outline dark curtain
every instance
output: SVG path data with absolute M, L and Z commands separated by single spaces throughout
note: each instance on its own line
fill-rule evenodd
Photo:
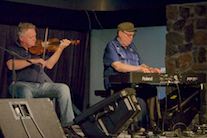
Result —
M 53 38 L 58 38 L 59 40 L 65 38 L 75 40 L 80 40 L 80 44 L 76 46 L 71 45 L 64 50 L 59 60 L 52 70 L 48 70 L 50 69 L 45 69 L 45 71 L 50 77 L 54 82 L 58 82 L 65 83 L 70 87 L 72 97 L 72 101 L 77 108 L 82 111 L 88 107 L 89 101 L 89 71 L 90 63 L 89 65 L 90 58 L 89 31 L 77 31 L 61 30 L 49 29 L 48 35 L 48 39 Z M 7 48 L 8 45 L 14 42 L 17 38 L 17 34 L 16 30 L 17 26 L 9 25 L 5 25 L 1 24 L 0 27 L 0 47 Z M 8 95 L 7 72 L 7 68 L 5 64 L 4 57 L 5 50 L 0 49 L 0 98 L 12 98 Z M 37 39 L 44 40 L 45 28 L 37 28 Z M 46 55 L 50 56 L 54 53 L 47 52 Z

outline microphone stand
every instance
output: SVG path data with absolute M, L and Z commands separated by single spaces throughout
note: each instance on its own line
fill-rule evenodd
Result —
M 17 58 L 25 60 L 28 62 L 32 64 L 34 64 L 32 62 L 23 57 L 12 51 L 5 49 L 7 48 L 0 47 L 0 49 L 2 49 L 7 52 L 12 56 L 12 98 L 14 98 L 14 96 L 16 89 L 16 84 L 15 86 L 16 82 L 16 74 L 14 66 L 15 68 L 15 63 L 14 60 L 15 62 L 15 57 L 19 57 Z
M 15 66 L 14 59 L 15 61 L 15 57 L 16 56 L 12 55 L 12 98 L 14 98 L 14 96 L 16 89 L 16 84 L 15 86 L 16 82 L 16 73 L 14 68 Z

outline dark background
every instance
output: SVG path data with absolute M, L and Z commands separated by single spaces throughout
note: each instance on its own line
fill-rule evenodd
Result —
M 163 0 L 159 1 L 147 0 L 100 0 L 92 1 L 83 0 L 78 2 L 80 3 L 71 4 L 72 7 L 61 7 L 44 6 L 32 4 L 21 3 L 6 1 L 0 1 L 0 46 L 5 48 L 16 39 L 15 29 L 19 22 L 30 22 L 36 25 L 38 29 L 38 39 L 44 39 L 44 31 L 47 26 L 49 29 L 49 38 L 53 38 L 55 37 L 59 39 L 63 38 L 80 39 L 81 43 L 79 48 L 70 47 L 65 50 L 58 63 L 53 70 L 45 70 L 54 82 L 64 82 L 70 86 L 73 100 L 80 110 L 88 108 L 89 103 L 90 57 L 90 33 L 91 29 L 109 29 L 116 28 L 118 24 L 124 21 L 129 21 L 134 23 L 136 27 L 159 26 L 166 25 L 166 5 L 171 4 L 192 3 L 203 2 L 198 0 Z M 7 98 L 7 90 L 8 84 L 6 84 L 6 75 L 7 71 L 4 60 L 4 51 L 0 50 L 0 98 Z
M 166 25 L 166 16 L 165 12 L 167 4 L 173 4 L 192 3 L 203 2 L 200 0 L 138 0 L 80 0 L 76 2 L 73 0 L 65 0 L 69 5 L 65 5 L 60 3 L 52 3 L 45 1 L 45 4 L 43 4 L 44 0 L 41 0 L 42 4 L 47 5 L 47 7 L 38 5 L 21 3 L 12 2 L 6 1 L 2 1 L 0 5 L 0 23 L 7 24 L 17 24 L 21 21 L 27 21 L 29 20 L 38 26 L 41 27 L 49 26 L 51 28 L 62 29 L 77 30 L 100 29 L 107 29 L 116 28 L 117 24 L 124 21 L 130 21 L 134 23 L 136 27 L 155 26 L 159 26 Z M 61 7 L 63 8 L 56 8 Z

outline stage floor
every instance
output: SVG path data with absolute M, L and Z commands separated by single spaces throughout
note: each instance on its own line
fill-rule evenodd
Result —
M 181 133 L 170 131 L 166 131 L 161 134 L 159 135 L 153 135 L 155 136 L 151 138 L 207 138 L 207 131 L 203 131 L 199 133 L 197 133 L 190 131 L 185 131 Z M 117 138 L 149 138 L 149 136 L 142 136 L 140 132 L 140 134 L 136 134 L 133 136 L 129 135 L 128 132 L 125 131 L 121 133 Z M 78 134 L 84 138 L 84 134 L 78 125 L 71 126 L 73 127 L 73 128 L 76 132 Z

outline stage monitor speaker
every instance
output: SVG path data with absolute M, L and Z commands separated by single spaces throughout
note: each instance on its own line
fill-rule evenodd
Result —
M 27 137 L 36 138 L 60 138 L 64 137 L 65 138 L 65 135 L 62 129 L 61 125 L 54 108 L 53 105 L 52 101 L 48 98 L 35 98 L 31 99 L 1 99 L 0 102 L 0 137 L 3 138 L 29 138 Z
M 134 89 L 130 88 L 126 88 L 103 100 L 96 104 L 92 106 L 74 119 L 74 122 L 79 125 L 85 136 L 90 138 L 94 138 L 101 137 L 99 138 L 117 137 L 121 132 L 129 127 L 129 126 L 133 121 L 133 120 L 138 114 L 141 110 L 140 106 L 136 98 L 136 92 Z
M 175 128 L 186 128 L 191 122 L 197 113 L 199 113 L 200 109 L 200 93 L 201 91 L 200 86 L 186 85 L 188 86 L 182 85 L 180 85 L 179 88 L 180 88 L 179 91 L 177 89 L 173 91 L 160 101 L 161 112 L 165 115 L 164 126 L 165 126 L 164 129 L 167 130 L 175 130 Z M 167 106 L 167 110 L 166 108 Z

